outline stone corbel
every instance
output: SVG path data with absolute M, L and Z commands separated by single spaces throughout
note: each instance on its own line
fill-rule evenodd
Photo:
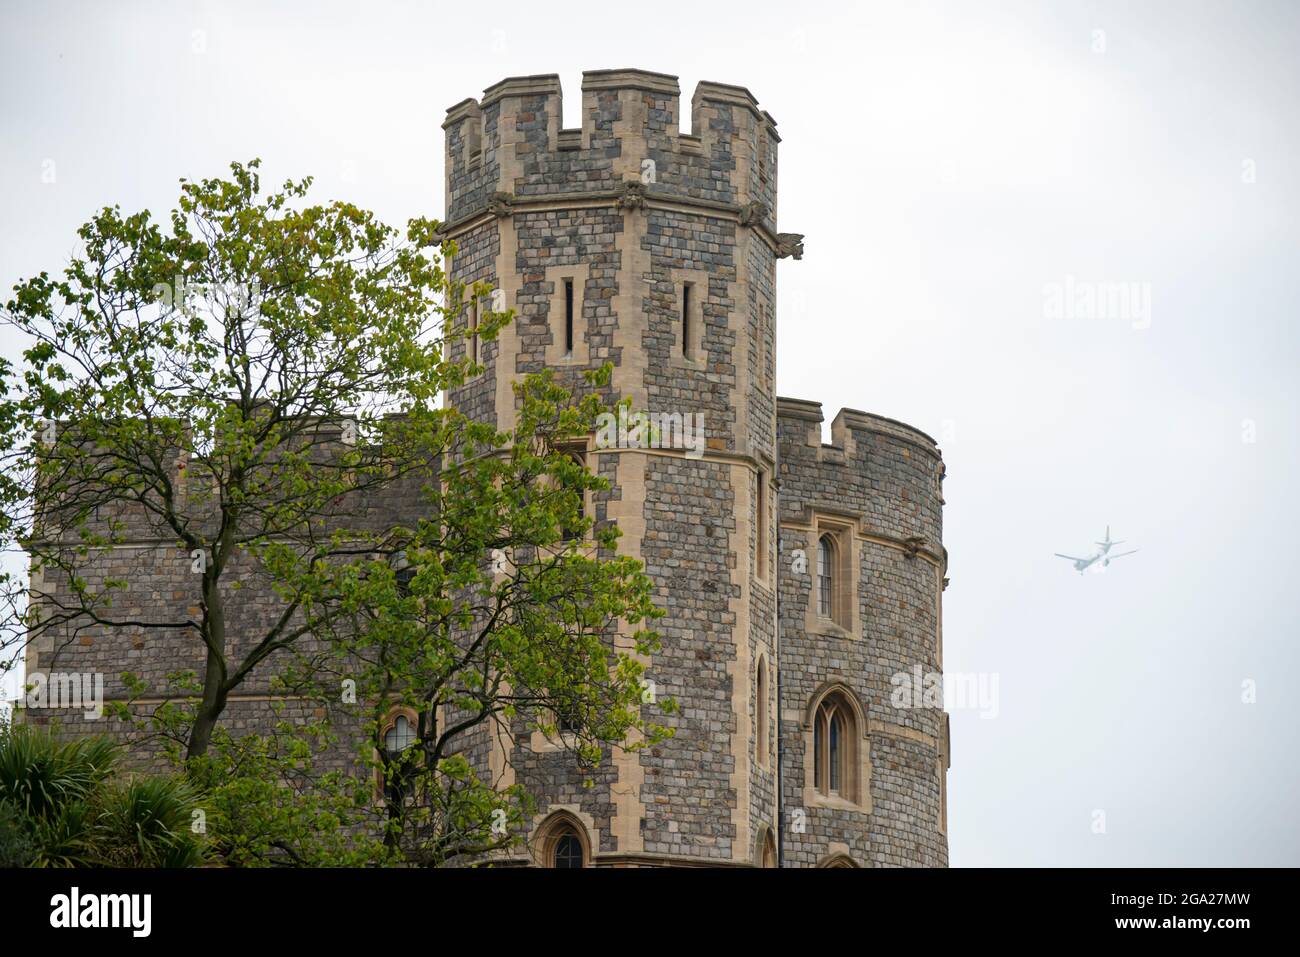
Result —
M 751 227 L 760 223 L 768 217 L 768 208 L 766 204 L 758 201 L 753 201 L 743 205 L 739 212 L 739 222 L 741 226 Z
M 617 198 L 618 206 L 625 210 L 632 210 L 644 208 L 645 200 L 645 185 L 638 181 L 629 180 L 622 183 Z
M 506 218 L 512 215 L 514 196 L 508 192 L 497 191 L 492 194 L 486 205 L 486 211 L 499 218 Z

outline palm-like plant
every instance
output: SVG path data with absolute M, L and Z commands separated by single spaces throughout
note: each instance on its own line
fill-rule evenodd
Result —
M 99 866 L 183 867 L 202 863 L 205 851 L 204 841 L 190 830 L 191 817 L 198 803 L 195 794 L 182 780 L 145 775 L 120 784 L 117 780 L 120 749 L 112 740 L 100 736 L 62 742 L 50 732 L 26 725 L 0 730 L 0 861 L 12 866 L 54 867 Z
M 111 787 L 102 794 L 95 826 L 96 843 L 104 864 L 121 867 L 158 867 L 169 868 L 198 866 L 204 862 L 204 848 L 190 829 L 198 802 L 193 790 L 180 778 L 151 777 L 136 778 L 123 787 Z
M 92 838 L 88 818 L 89 805 L 97 789 L 113 769 L 117 756 L 117 746 L 103 737 L 60 742 L 46 731 L 19 725 L 9 729 L 0 741 L 0 800 L 8 804 L 22 824 L 32 848 L 29 866 L 74 866 L 90 864 L 93 856 Z

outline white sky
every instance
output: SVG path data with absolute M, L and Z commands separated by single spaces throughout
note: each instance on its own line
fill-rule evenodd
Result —
M 577 126 L 581 70 L 631 66 L 680 75 L 685 105 L 700 78 L 746 85 L 777 120 L 781 135 L 780 228 L 807 234 L 805 260 L 779 266 L 780 394 L 871 411 L 914 423 L 939 438 L 948 464 L 946 534 L 952 583 L 945 596 L 946 670 L 998 675 L 998 717 L 954 712 L 948 819 L 953 865 L 1299 865 L 1295 571 L 1297 438 L 1297 93 L 1300 89 L 1300 11 L 1287 3 L 725 3 L 6 3 L 0 11 L 0 288 L 66 261 L 78 226 L 106 203 L 165 215 L 177 198 L 177 178 L 222 174 L 230 160 L 262 156 L 267 181 L 315 174 L 317 199 L 349 198 L 391 222 L 443 213 L 441 121 L 446 107 L 508 75 L 559 72 L 567 94 L 565 126 Z M 1148 283 L 1151 322 L 1045 316 L 1044 285 L 1075 281 Z M 1052 552 L 1083 553 L 1107 525 L 1142 551 L 1099 575 L 1078 575 Z M 1244 679 L 1257 681 L 1257 704 L 1240 702 Z M 1094 810 L 1105 811 L 1106 834 L 1093 834 Z

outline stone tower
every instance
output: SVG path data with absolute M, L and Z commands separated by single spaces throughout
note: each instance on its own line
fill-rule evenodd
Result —
M 530 845 L 542 859 L 553 820 L 579 833 L 591 864 L 946 864 L 942 795 L 947 748 L 942 712 L 889 714 L 891 674 L 939 668 L 939 598 L 946 560 L 940 542 L 940 458 L 932 440 L 905 426 L 861 413 L 840 413 L 831 447 L 820 444 L 820 407 L 775 396 L 775 292 L 777 260 L 802 255 L 801 235 L 777 232 L 778 137 L 775 123 L 745 88 L 702 81 L 691 100 L 691 134 L 679 133 L 679 85 L 673 76 L 623 68 L 584 73 L 580 129 L 562 129 L 562 93 L 557 75 L 508 78 L 447 110 L 445 236 L 456 242 L 452 280 L 491 283 L 517 315 L 498 340 L 482 344 L 485 372 L 447 397 L 466 412 L 510 429 L 516 416 L 511 381 L 549 366 L 577 393 L 583 370 L 613 363 L 611 395 L 632 397 L 634 407 L 703 428 L 692 448 L 586 448 L 587 465 L 613 487 L 591 504 L 596 521 L 619 524 L 623 551 L 643 560 L 667 615 L 655 625 L 664 639 L 647 672 L 657 691 L 681 704 L 674 737 L 642 753 L 615 753 L 592 789 L 536 739 L 486 747 L 498 779 L 525 784 L 540 800 Z M 815 607 L 814 590 L 824 583 L 835 606 Z M 823 537 L 834 567 L 817 562 Z M 804 760 L 820 748 L 826 761 Z
M 561 91 L 557 76 L 510 78 L 450 108 L 445 122 L 447 189 L 444 233 L 457 247 L 448 267 L 453 281 L 490 283 L 517 316 L 497 340 L 456 339 L 452 349 L 481 349 L 482 372 L 446 397 L 469 414 L 509 430 L 515 418 L 513 380 L 549 367 L 576 393 L 588 388 L 580 372 L 610 362 L 615 370 L 607 399 L 625 396 L 678 433 L 649 448 L 589 442 L 579 453 L 612 487 L 585 505 L 597 523 L 618 523 L 622 551 L 642 560 L 656 587 L 662 647 L 648 664 L 655 693 L 678 701 L 677 715 L 646 714 L 675 727 L 675 737 L 638 752 L 613 751 L 587 787 L 569 752 L 520 727 L 514 736 L 474 729 L 462 752 L 499 787 L 520 783 L 538 800 L 525 845 L 500 864 L 764 866 L 945 866 L 947 722 L 942 703 L 923 693 L 942 672 L 941 600 L 947 564 L 941 525 L 943 463 L 932 439 L 900 422 L 848 409 L 837 414 L 824 444 L 820 404 L 775 396 L 775 289 L 777 260 L 802 257 L 801 235 L 778 232 L 776 124 L 743 87 L 701 82 L 691 101 L 691 134 L 679 132 L 679 86 L 672 76 L 635 70 L 604 70 L 584 74 L 580 129 L 561 129 Z M 29 644 L 26 670 L 100 675 L 106 703 L 132 700 L 121 674 L 133 670 L 151 688 L 167 689 L 169 674 L 203 667 L 202 646 L 167 634 L 81 625 Z M 197 615 L 201 597 L 189 554 L 166 529 L 141 528 L 126 543 L 97 552 L 80 574 L 97 587 L 111 578 L 133 583 L 116 601 L 123 617 L 150 621 Z M 300 722 L 326 716 L 326 706 L 277 691 L 267 668 L 230 697 L 223 722 L 234 731 L 269 733 L 279 716 Z M 248 584 L 229 605 L 232 642 L 244 646 L 282 607 L 274 590 L 250 568 L 234 570 Z M 60 723 L 64 734 L 129 734 L 125 723 L 68 710 L 29 711 L 26 720 Z M 374 509 L 409 523 L 419 513 L 420 497 L 398 488 Z M 348 771 L 356 762 L 355 746 L 344 741 L 320 766 Z M 37 572 L 32 588 L 60 599 L 68 581 Z M 333 702 L 330 720 L 346 733 L 357 709 Z M 164 699 L 134 701 L 143 714 Z
M 499 341 L 486 345 L 486 373 L 448 398 L 507 429 L 513 422 L 512 379 L 547 366 L 560 370 L 570 388 L 580 389 L 580 371 L 613 362 L 613 394 L 632 397 L 634 407 L 704 425 L 700 449 L 589 449 L 588 466 L 611 481 L 614 491 L 593 504 L 596 520 L 618 522 L 625 552 L 643 560 L 668 614 L 657 625 L 664 641 L 648 672 L 658 695 L 673 696 L 682 707 L 674 739 L 641 754 L 615 754 L 607 782 L 587 791 L 545 755 L 518 754 L 508 763 L 536 774 L 527 784 L 586 824 L 593 854 L 626 863 L 669 859 L 700 863 L 750 863 L 759 835 L 775 824 L 775 750 L 758 754 L 751 672 L 760 658 L 770 662 L 775 634 L 773 503 L 770 491 L 776 456 L 773 317 L 776 260 L 798 250 L 796 239 L 776 233 L 777 136 L 774 123 L 744 88 L 703 82 L 692 99 L 692 135 L 680 134 L 677 78 L 633 69 L 584 73 L 581 129 L 563 130 L 558 76 L 513 77 L 450 109 L 446 120 L 447 234 L 459 247 L 450 271 L 454 280 L 491 282 L 518 316 Z

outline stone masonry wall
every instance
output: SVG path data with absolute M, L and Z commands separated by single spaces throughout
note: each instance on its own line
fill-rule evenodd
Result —
M 832 444 L 822 445 L 818 404 L 782 399 L 779 413 L 781 504 L 781 635 L 784 804 L 804 812 L 803 832 L 787 828 L 786 859 L 795 866 L 812 866 L 828 858 L 837 846 L 860 864 L 879 866 L 947 866 L 947 844 L 941 830 L 941 781 L 947 758 L 946 715 L 939 709 L 893 705 L 891 678 L 919 664 L 925 673 L 940 672 L 938 604 L 946 564 L 940 521 L 942 463 L 932 440 L 923 433 L 879 417 L 845 410 L 835 419 Z M 809 788 L 810 710 L 822 691 L 835 683 L 857 699 L 868 720 L 861 746 L 870 748 L 870 787 L 856 808 L 820 804 Z M 822 517 L 851 523 L 851 561 L 856 569 L 856 592 L 851 598 L 852 629 L 810 626 L 809 602 L 814 598 L 818 521 Z M 797 549 L 808 559 L 805 573 L 793 571 Z

